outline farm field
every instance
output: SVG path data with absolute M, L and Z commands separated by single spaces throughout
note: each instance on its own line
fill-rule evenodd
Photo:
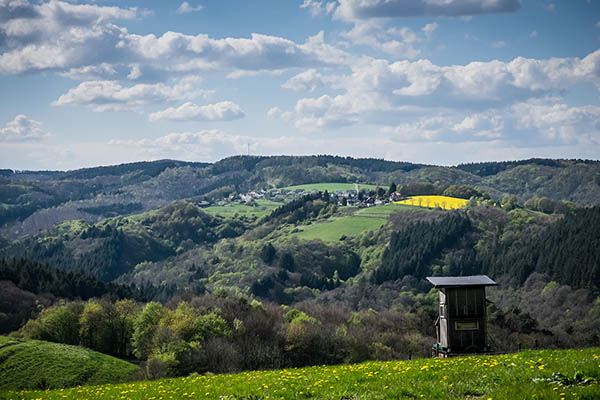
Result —
M 222 206 L 212 206 L 202 209 L 207 213 L 213 215 L 232 216 L 236 213 L 260 218 L 267 215 L 275 209 L 284 204 L 280 202 L 276 202 L 264 199 L 256 199 L 257 206 L 252 206 L 244 204 L 237 204 Z
M 410 206 L 393 203 L 388 204 L 359 209 L 354 213 L 355 216 L 377 218 L 383 218 L 388 219 L 389 215 L 396 212 L 409 210 L 413 208 Z
M 526 351 L 515 354 L 476 356 L 446 359 L 420 359 L 409 361 L 370 362 L 351 365 L 325 366 L 273 371 L 259 371 L 225 375 L 193 376 L 184 378 L 98 386 L 85 386 L 62 390 L 5 392 L 0 394 L 1 399 L 113 399 L 117 398 L 138 399 L 186 399 L 190 398 L 213 399 L 365 399 L 483 399 L 487 400 L 516 399 L 600 399 L 600 347 L 581 350 L 544 350 Z
M 58 388 L 86 384 L 98 384 L 122 382 L 127 381 L 140 368 L 135 365 L 119 359 L 77 346 L 60 344 L 34 340 L 22 341 L 6 337 L 0 336 L 0 390 L 27 388 Z M 3 397 L 0 391 L 0 399 Z
M 357 210 L 352 215 L 340 217 L 334 217 L 324 221 L 301 227 L 302 231 L 296 234 L 298 238 L 307 240 L 318 239 L 325 241 L 337 241 L 343 236 L 351 237 L 360 235 L 365 232 L 378 229 L 386 223 L 390 214 L 411 208 L 408 206 L 393 204 L 388 204 L 383 206 L 371 207 Z
M 311 184 L 307 184 L 291 186 L 285 187 L 281 189 L 290 190 L 303 189 L 308 192 L 312 191 L 314 189 L 323 192 L 326 190 L 330 193 L 333 193 L 339 190 L 345 191 L 348 190 L 355 190 L 355 184 L 351 183 L 315 183 Z M 359 190 L 363 189 L 368 190 L 373 190 L 377 188 L 377 185 L 367 184 L 358 184 Z
M 466 206 L 468 200 L 456 198 L 445 196 L 435 196 L 414 196 L 402 201 L 396 202 L 396 204 L 408 205 L 422 207 L 431 208 L 435 208 L 439 207 L 448 210 L 462 208 Z

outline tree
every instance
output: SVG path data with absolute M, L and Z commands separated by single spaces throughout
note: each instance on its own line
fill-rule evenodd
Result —
M 115 304 L 116 316 L 114 320 L 116 338 L 115 339 L 115 354 L 122 357 L 127 356 L 131 353 L 131 343 L 133 332 L 135 314 L 138 309 L 138 305 L 131 299 L 124 299 L 116 302 Z
M 175 311 L 171 325 L 173 330 L 178 337 L 185 341 L 190 341 L 196 334 L 197 329 L 196 320 L 200 315 L 186 302 L 184 301 L 180 303 Z
M 503 209 L 504 207 L 507 211 L 511 211 L 519 206 L 517 198 L 513 195 L 505 194 L 501 201 Z
M 294 259 L 291 253 L 287 252 L 282 255 L 282 256 L 280 260 L 280 268 L 284 269 L 291 272 L 295 271 L 295 264 Z
M 390 186 L 387 193 L 389 194 L 387 195 L 390 195 L 395 192 L 396 192 L 397 188 L 397 186 L 393 181 L 390 185 Z
M 481 197 L 483 196 L 481 192 L 474 188 L 469 185 L 451 185 L 443 191 L 443 195 L 451 197 L 466 199 L 468 200 L 472 197 Z
M 276 249 L 275 248 L 271 243 L 267 243 L 262 247 L 260 255 L 261 259 L 267 264 L 271 264 L 271 263 L 275 257 L 276 253 Z
M 24 329 L 32 339 L 44 340 L 58 343 L 62 343 L 75 345 L 79 344 L 79 323 L 77 314 L 70 308 L 65 305 L 59 305 L 43 310 L 41 314 L 37 320 L 30 320 Z
M 107 327 L 104 317 L 104 311 L 101 305 L 94 300 L 89 300 L 86 304 L 82 313 L 79 319 L 79 331 L 81 339 L 81 344 L 89 348 L 99 351 L 107 352 L 103 344 L 103 336 L 105 336 L 106 327 Z
M 149 302 L 144 308 L 136 317 L 134 322 L 133 343 L 134 353 L 138 359 L 147 359 L 153 350 L 153 340 L 160 320 L 162 319 L 166 312 L 164 308 L 160 303 L 154 302 Z

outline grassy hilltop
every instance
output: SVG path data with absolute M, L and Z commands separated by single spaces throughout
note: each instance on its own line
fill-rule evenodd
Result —
M 185 378 L 102 386 L 85 386 L 62 391 L 7 392 L 0 396 L 10 399 L 107 399 L 121 398 L 134 399 L 305 399 L 311 398 L 326 399 L 466 399 L 598 399 L 600 395 L 600 347 L 582 350 L 546 350 L 526 351 L 515 354 L 464 357 L 448 359 L 422 359 L 407 361 L 369 362 L 360 364 L 314 367 L 273 371 L 259 371 L 228 375 L 192 376 Z
M 122 382 L 128 380 L 140 368 L 135 365 L 119 359 L 77 346 L 53 343 L 35 340 L 22 341 L 6 337 L 0 335 L 0 390 L 13 390 L 25 388 L 60 388 L 81 385 L 94 385 L 107 383 Z M 0 393 L 0 398 L 4 397 Z

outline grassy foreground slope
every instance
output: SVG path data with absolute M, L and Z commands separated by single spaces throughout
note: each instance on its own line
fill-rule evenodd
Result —
M 113 357 L 80 347 L 34 340 L 22 341 L 0 336 L 0 390 L 60 388 L 87 384 L 92 385 L 121 382 L 128 380 L 140 368 L 135 365 Z M 0 393 L 0 398 L 4 397 Z
M 194 398 L 217 399 L 298 399 L 307 398 L 330 399 L 463 399 L 467 398 L 486 399 L 600 399 L 600 347 L 582 350 L 541 350 L 494 356 L 477 356 L 448 359 L 423 359 L 408 361 L 370 362 L 361 364 L 250 372 L 230 375 L 196 376 L 184 378 L 114 385 L 80 387 L 62 391 L 12 392 L 3 393 L 6 398 L 33 399 L 41 397 L 45 399 L 112 399 L 117 398 L 140 399 L 179 399 Z

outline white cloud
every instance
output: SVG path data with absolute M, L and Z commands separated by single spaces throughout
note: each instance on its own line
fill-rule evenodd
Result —
M 204 8 L 202 5 L 192 6 L 186 1 L 184 1 L 179 7 L 176 11 L 177 14 L 182 14 L 200 11 Z
M 385 126 L 380 130 L 395 141 L 407 143 L 414 142 L 419 142 L 441 140 L 443 136 L 448 130 L 448 126 L 452 123 L 452 119 L 445 115 L 438 115 L 434 116 L 429 116 L 415 119 L 409 122 L 403 122 L 393 126 Z
M 588 146 L 587 153 L 600 147 L 600 107 L 594 106 L 571 107 L 565 104 L 549 102 L 530 101 L 496 109 L 490 109 L 480 113 L 471 113 L 459 110 L 448 110 L 435 116 L 424 116 L 394 125 L 383 126 L 380 131 L 391 139 L 400 142 L 423 142 L 456 143 L 491 142 L 494 146 L 513 147 L 544 147 L 577 146 L 581 149 Z
M 261 75 L 270 75 L 277 76 L 282 74 L 286 70 L 282 69 L 277 69 L 271 70 L 273 69 L 251 70 L 246 70 L 236 69 L 226 75 L 227 79 L 238 79 L 248 77 L 253 77 Z
M 531 38 L 536 38 L 538 36 L 538 32 L 535 30 L 531 32 L 530 35 Z
M 426 16 L 465 16 L 498 13 L 515 12 L 520 8 L 520 0 L 442 0 L 338 0 L 340 4 L 335 11 L 335 17 L 347 21 L 354 21 L 363 19 Z
M 332 154 L 349 155 L 356 157 L 382 157 L 387 159 L 440 164 L 488 160 L 501 160 L 534 157 L 596 157 L 600 143 L 597 126 L 595 130 L 558 140 L 549 136 L 553 133 L 542 128 L 518 126 L 519 116 L 514 116 L 511 107 L 477 114 L 460 114 L 444 113 L 434 116 L 427 116 L 393 126 L 383 127 L 377 134 L 307 135 L 268 137 L 255 137 L 233 134 L 217 130 L 194 132 L 172 133 L 158 138 L 135 140 L 115 140 L 110 142 L 115 149 L 129 155 L 129 159 L 156 159 L 167 158 L 191 160 L 214 161 L 236 154 L 246 154 L 249 145 L 251 154 L 271 155 L 286 154 L 319 154 L 325 149 L 331 149 Z M 569 118 L 561 118 L 560 134 L 579 132 L 582 128 L 579 124 L 585 124 L 598 116 L 599 110 L 580 110 L 566 107 L 565 114 L 574 116 L 569 120 L 578 122 L 567 130 Z
M 253 33 L 250 38 L 235 38 L 213 39 L 204 34 L 193 36 L 175 32 L 167 32 L 159 37 L 152 34 L 142 36 L 138 35 L 128 35 L 126 40 L 120 42 L 119 47 L 126 49 L 140 59 L 156 68 L 172 72 L 186 72 L 202 70 L 220 70 L 261 72 L 266 71 L 277 71 L 289 68 L 298 67 L 349 64 L 355 62 L 356 58 L 325 43 L 322 32 L 310 38 L 302 45 L 284 38 Z
M 419 40 L 414 32 L 409 28 L 405 27 L 398 29 L 395 28 L 385 29 L 385 25 L 375 20 L 368 20 L 366 21 L 359 21 L 355 22 L 353 29 L 342 33 L 341 36 L 349 40 L 355 45 L 365 45 L 394 56 L 397 58 L 405 58 L 412 59 L 416 57 L 420 54 L 420 50 L 415 48 L 414 44 Z
M 139 64 L 132 64 L 130 73 L 127 75 L 127 79 L 134 80 L 135 80 L 141 77 L 142 75 L 141 69 Z
M 298 74 L 291 78 L 282 85 L 282 87 L 296 91 L 308 91 L 312 92 L 316 90 L 325 86 L 326 79 L 319 73 L 314 69 L 310 69 Z
M 304 8 L 308 9 L 310 13 L 313 17 L 324 14 L 329 14 L 335 9 L 336 3 L 333 1 L 327 2 L 323 1 L 309 0 L 305 0 L 300 6 L 300 8 Z
M 279 117 L 280 116 L 282 112 L 280 108 L 275 106 L 270 108 L 267 113 L 267 117 L 270 119 L 274 119 Z
M 267 117 L 272 120 L 280 118 L 281 119 L 287 122 L 291 121 L 293 118 L 293 113 L 289 112 L 283 112 L 280 108 L 275 106 L 270 108 L 267 113 Z
M 51 135 L 42 129 L 42 122 L 31 119 L 21 113 L 21 115 L 17 115 L 13 121 L 7 123 L 4 128 L 0 128 L 0 142 L 13 142 L 34 141 L 38 141 Z
M 28 4 L 23 11 L 17 8 L 6 13 L 0 21 L 3 45 L 0 55 L 0 74 L 17 74 L 48 70 L 53 70 L 78 79 L 82 74 L 90 75 L 101 65 L 109 65 L 115 73 L 110 79 L 132 79 L 141 74 L 155 80 L 164 80 L 164 76 L 211 70 L 235 73 L 269 71 L 280 71 L 289 68 L 349 64 L 357 58 L 325 43 L 322 32 L 307 39 L 306 43 L 298 43 L 281 37 L 253 34 L 248 38 L 230 37 L 215 39 L 204 34 L 190 35 L 170 31 L 158 36 L 153 34 L 137 35 L 113 23 L 117 20 L 135 18 L 144 15 L 135 8 L 103 7 L 92 5 L 76 5 L 56 0 L 51 0 L 40 4 Z M 107 79 L 107 68 L 99 69 L 94 79 Z
M 197 86 L 202 81 L 198 78 L 190 77 L 179 81 L 172 86 L 161 83 L 153 84 L 138 84 L 128 87 L 124 87 L 117 81 L 88 81 L 80 84 L 59 97 L 52 105 L 58 106 L 75 105 L 91 106 L 94 111 L 100 112 L 105 111 L 115 111 L 136 110 L 142 105 L 159 102 L 191 99 L 208 95 L 210 91 L 201 89 Z
M 503 48 L 507 45 L 505 41 L 497 41 L 492 43 L 492 47 L 497 48 Z
M 0 30 L 3 34 L 3 46 L 4 52 L 0 54 L 0 73 L 10 74 L 53 69 L 65 71 L 71 68 L 79 68 L 106 62 L 115 56 L 115 46 L 127 31 L 114 25 L 110 21 L 137 18 L 138 12 L 136 8 L 125 9 L 117 7 L 103 7 L 92 5 L 77 5 L 55 0 L 38 4 L 11 1 L 7 3 L 6 0 L 0 6 Z M 8 7 L 8 12 L 4 13 Z
M 413 120 L 423 114 L 437 114 L 440 110 L 452 114 L 453 118 L 449 123 L 458 129 L 453 132 L 464 131 L 471 123 L 476 125 L 473 117 L 467 116 L 474 114 L 480 123 L 487 119 L 490 124 L 487 128 L 478 127 L 483 136 L 493 136 L 497 134 L 501 122 L 488 116 L 483 112 L 488 109 L 500 109 L 532 99 L 540 99 L 559 94 L 579 83 L 592 83 L 600 88 L 600 49 L 584 58 L 559 58 L 544 60 L 528 59 L 520 57 L 508 62 L 495 60 L 488 62 L 473 62 L 466 65 L 438 66 L 427 60 L 389 62 L 385 60 L 374 60 L 357 64 L 350 75 L 329 77 L 327 81 L 319 81 L 344 92 L 335 96 L 325 95 L 314 98 L 304 98 L 297 101 L 292 119 L 297 127 L 309 131 L 339 126 L 370 123 L 388 125 L 397 123 L 401 120 Z M 288 87 L 311 88 L 302 85 L 303 79 L 296 79 Z M 319 73 L 306 73 L 308 83 Z
M 102 63 L 98 65 L 91 65 L 78 68 L 72 68 L 65 72 L 61 74 L 61 75 L 77 80 L 87 80 L 94 79 L 99 76 L 107 78 L 117 75 L 117 71 L 113 65 L 106 63 Z
M 513 105 L 510 110 L 516 121 L 516 127 L 523 130 L 536 130 L 547 139 L 554 141 L 565 141 L 567 142 L 576 141 L 584 137 L 589 143 L 593 143 L 597 146 L 600 145 L 600 107 L 591 105 L 575 107 L 571 107 L 566 104 L 538 104 L 531 102 Z
M 219 103 L 203 106 L 199 106 L 190 102 L 188 102 L 176 108 L 171 107 L 161 111 L 150 114 L 149 119 L 152 121 L 162 120 L 181 121 L 187 121 L 191 120 L 200 121 L 228 121 L 243 118 L 245 115 L 240 106 L 230 101 L 224 101 Z
M 0 23 L 12 19 L 29 19 L 37 17 L 38 15 L 36 11 L 28 2 L 19 0 L 2 0 L 0 3 Z
M 425 35 L 428 39 L 432 37 L 433 33 L 436 31 L 439 26 L 439 24 L 435 22 L 434 23 L 430 23 L 425 25 L 422 29 L 422 30 L 425 34 Z
M 109 144 L 120 149 L 125 148 L 129 150 L 139 158 L 146 159 L 154 159 L 171 158 L 187 160 L 192 160 L 215 161 L 221 158 L 232 155 L 245 153 L 248 142 L 251 138 L 225 134 L 227 133 L 217 130 L 204 130 L 206 131 L 195 132 L 173 133 L 154 139 L 128 140 L 111 140 Z
M 451 129 L 457 133 L 470 134 L 476 137 L 495 138 L 501 137 L 504 126 L 504 118 L 496 112 L 486 112 L 482 113 L 478 113 L 466 116 L 461 122 L 454 125 Z

